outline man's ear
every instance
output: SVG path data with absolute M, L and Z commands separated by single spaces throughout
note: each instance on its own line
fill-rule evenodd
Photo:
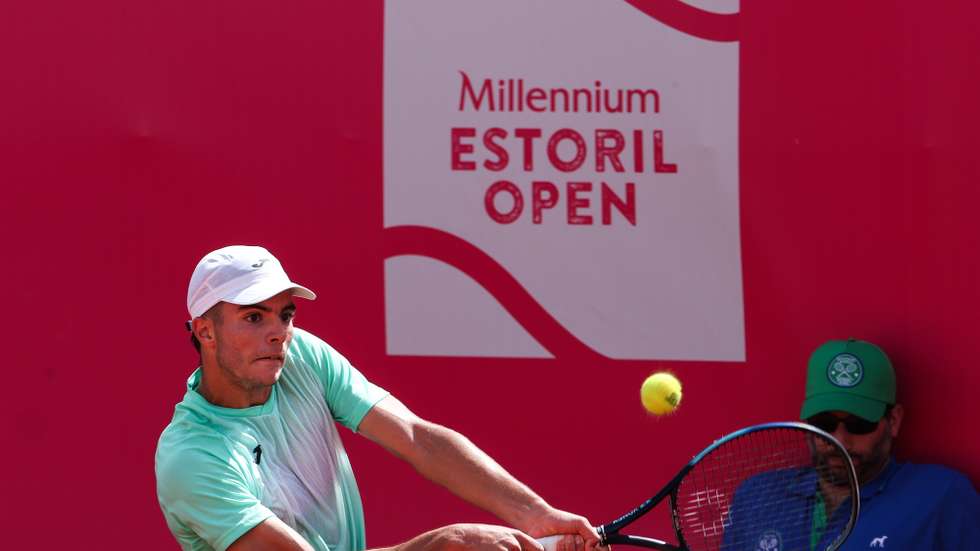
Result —
M 894 438 L 898 436 L 901 426 L 904 414 L 904 409 L 902 404 L 895 404 L 892 408 L 889 416 L 891 436 Z
M 213 342 L 215 337 L 214 326 L 213 320 L 203 317 L 197 317 L 192 320 L 192 329 L 193 333 L 201 343 L 204 346 Z

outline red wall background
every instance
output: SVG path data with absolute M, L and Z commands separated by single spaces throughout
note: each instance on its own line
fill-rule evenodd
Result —
M 678 363 L 387 357 L 384 348 L 382 191 L 382 2 L 86 1 L 7 2 L 0 10 L 0 178 L 2 210 L 6 403 L 0 425 L 5 548 L 175 549 L 155 502 L 153 450 L 196 359 L 184 330 L 186 282 L 195 263 L 206 251 L 231 243 L 262 243 L 279 256 L 292 276 L 320 293 L 318 302 L 300 305 L 298 324 L 321 335 L 420 414 L 463 431 L 554 504 L 605 522 L 643 498 L 714 437 L 752 423 L 796 418 L 803 390 L 804 362 L 810 350 L 826 338 L 856 336 L 881 344 L 894 357 L 907 416 L 897 453 L 905 459 L 948 463 L 980 481 L 977 388 L 978 233 L 976 132 L 980 109 L 980 37 L 972 26 L 980 11 L 975 3 L 744 1 L 739 19 L 741 56 L 741 209 L 747 345 L 746 363 Z M 362 438 L 345 438 L 361 484 L 371 545 L 390 544 L 442 523 L 492 519 L 433 486 Z M 637 387 L 649 371 L 670 368 L 685 382 L 684 406 L 671 418 L 651 419 L 640 410 Z

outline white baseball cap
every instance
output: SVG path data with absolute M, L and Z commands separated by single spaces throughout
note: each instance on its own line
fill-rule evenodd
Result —
M 292 290 L 293 295 L 312 300 L 316 298 L 315 294 L 307 288 L 291 281 L 277 259 L 263 247 L 235 245 L 222 248 L 209 253 L 202 258 L 191 276 L 187 298 L 187 307 L 192 319 L 200 316 L 216 304 L 223 301 L 239 305 L 256 304 L 287 290 Z

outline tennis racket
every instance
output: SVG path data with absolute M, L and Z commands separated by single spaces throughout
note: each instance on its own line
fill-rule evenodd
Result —
M 603 545 L 630 545 L 670 551 L 831 551 L 840 548 L 853 528 L 859 515 L 859 489 L 853 464 L 843 446 L 826 432 L 802 423 L 784 422 L 758 425 L 740 430 L 723 437 L 698 454 L 660 491 L 631 511 L 597 529 Z M 677 545 L 649 537 L 627 534 L 620 532 L 669 497 Z M 538 539 L 548 551 L 555 551 L 560 535 Z

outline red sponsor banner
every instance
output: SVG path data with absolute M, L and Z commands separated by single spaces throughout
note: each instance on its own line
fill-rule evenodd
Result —
M 300 303 L 297 324 L 327 340 L 421 415 L 458 428 L 553 504 L 604 522 L 645 497 L 715 437 L 751 423 L 794 418 L 799 413 L 808 352 L 825 339 L 854 336 L 881 344 L 898 370 L 898 398 L 907 406 L 896 452 L 901 459 L 950 464 L 980 482 L 980 441 L 962 437 L 961 426 L 980 416 L 972 388 L 980 386 L 980 347 L 973 333 L 978 297 L 978 168 L 973 135 L 980 117 L 978 5 L 893 3 L 744 2 L 740 9 L 712 13 L 709 2 L 594 2 L 634 10 L 624 18 L 619 45 L 637 26 L 706 46 L 736 47 L 738 272 L 741 277 L 744 361 L 616 360 L 600 341 L 561 315 L 504 257 L 439 218 L 391 220 L 387 147 L 425 139 L 430 126 L 436 143 L 420 162 L 443 171 L 437 180 L 452 188 L 471 186 L 469 197 L 431 201 L 453 215 L 466 208 L 488 234 L 512 233 L 524 255 L 556 258 L 527 237 L 536 231 L 549 239 L 578 231 L 579 247 L 605 232 L 643 232 L 653 222 L 670 231 L 673 211 L 659 214 L 649 190 L 668 190 L 700 168 L 684 152 L 696 127 L 675 118 L 679 99 L 669 82 L 652 78 L 676 51 L 645 51 L 626 79 L 612 73 L 630 54 L 632 41 L 584 72 L 571 61 L 559 70 L 533 72 L 549 44 L 572 27 L 539 25 L 538 41 L 527 48 L 527 70 L 509 58 L 498 65 L 492 48 L 466 65 L 434 64 L 416 78 L 444 83 L 432 101 L 447 119 L 415 127 L 418 133 L 391 143 L 384 3 L 132 1 L 7 3 L 0 18 L 0 47 L 5 55 L 0 89 L 0 226 L 6 260 L 5 370 L 9 389 L 0 419 L 4 543 L 9 548 L 177 549 L 154 497 L 153 450 L 197 359 L 184 331 L 186 284 L 195 263 L 207 251 L 233 243 L 265 244 L 319 300 Z M 495 520 L 420 478 L 406 465 L 357 435 L 342 430 L 363 496 L 369 545 L 394 544 L 442 523 Z M 434 275 L 446 291 L 417 323 L 470 324 L 430 355 L 392 349 L 393 301 L 410 298 L 416 279 L 385 276 L 443 271 Z M 658 91 L 660 113 L 567 112 L 552 90 L 585 90 L 616 108 L 618 90 Z M 674 417 L 653 420 L 642 411 L 638 394 L 643 378 L 655 369 L 672 369 L 684 383 L 684 401 Z M 552 166 L 547 141 L 562 127 L 577 131 L 587 148 L 581 167 L 568 174 Z M 520 216 L 507 225 L 491 219 L 486 191 L 499 180 L 511 181 L 524 200 Z M 461 71 L 466 71 L 477 99 L 486 78 L 500 107 L 500 80 L 525 111 L 488 111 L 487 95 L 478 111 L 468 96 L 460 112 Z M 598 256 L 557 249 L 574 261 L 555 262 L 549 280 L 592 268 Z M 474 128 L 460 161 L 475 163 L 475 170 L 452 170 L 452 128 Z M 663 130 L 662 161 L 678 172 L 656 172 L 655 130 Z M 555 154 L 563 162 L 574 161 L 573 138 L 555 143 Z M 539 129 L 525 173 L 524 128 Z M 482 338 L 508 347 L 507 358 L 477 348 Z M 583 285 L 583 300 L 596 288 L 620 284 L 596 273 L 595 285 Z M 492 198 L 500 214 L 513 209 L 503 190 Z M 662 515 L 653 534 L 670 535 L 670 520 Z M 471 40 L 467 31 L 444 43 L 446 50 Z M 593 18 L 602 38 L 608 36 L 602 13 Z M 509 154 L 505 170 L 489 142 Z M 596 130 L 615 130 L 596 147 Z

